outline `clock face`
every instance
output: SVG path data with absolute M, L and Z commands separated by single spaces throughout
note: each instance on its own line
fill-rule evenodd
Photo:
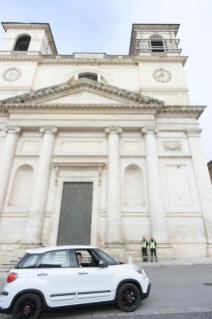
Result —
M 171 80 L 172 76 L 170 71 L 162 68 L 160 68 L 153 71 L 153 78 L 157 81 L 163 83 L 169 82 Z
M 17 80 L 21 77 L 22 73 L 22 71 L 18 68 L 14 67 L 6 69 L 3 73 L 2 76 L 2 77 L 5 81 L 10 82 L 16 81 Z

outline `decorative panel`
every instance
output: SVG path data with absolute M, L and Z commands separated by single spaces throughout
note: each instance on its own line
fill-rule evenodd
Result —
M 140 150 L 140 143 L 138 142 L 125 142 L 124 145 L 124 151 L 127 152 L 139 152 Z
M 176 166 L 172 165 L 174 166 L 166 166 L 166 173 L 167 187 L 169 194 L 169 201 L 171 205 L 191 205 L 192 203 L 188 178 L 186 167 L 187 166 Z
M 61 147 L 61 152 L 64 153 L 88 153 L 92 152 L 95 153 L 99 153 L 101 150 L 101 142 L 74 142 L 69 141 L 65 142 L 62 142 Z
M 21 148 L 21 152 L 30 153 L 37 153 L 39 149 L 39 142 L 37 141 L 24 141 Z

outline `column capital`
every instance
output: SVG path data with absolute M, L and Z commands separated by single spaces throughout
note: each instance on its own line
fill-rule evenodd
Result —
M 155 126 L 147 126 L 142 128 L 141 129 L 141 133 L 144 135 L 148 133 L 146 132 L 152 132 L 156 134 L 159 132 L 158 128 Z
M 21 132 L 21 131 L 20 127 L 16 126 L 7 126 L 1 130 L 6 133 L 11 133 L 20 134 Z
M 45 126 L 45 127 L 40 128 L 40 133 L 47 134 L 45 133 L 50 133 L 57 134 L 58 130 L 56 127 L 49 126 Z
M 122 128 L 114 126 L 109 127 L 105 128 L 105 133 L 108 134 L 112 133 L 121 134 L 123 130 L 122 129 Z
M 200 135 L 202 131 L 201 129 L 186 129 L 185 132 L 188 137 L 200 137 Z

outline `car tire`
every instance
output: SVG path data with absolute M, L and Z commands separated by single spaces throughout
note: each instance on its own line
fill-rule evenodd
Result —
M 136 310 L 140 302 L 140 294 L 139 290 L 134 284 L 130 283 L 124 283 L 119 289 L 117 295 L 117 302 L 120 309 L 125 312 L 132 312 Z
M 40 298 L 37 294 L 31 293 L 28 293 L 21 295 L 16 301 L 13 308 L 12 317 L 14 319 L 21 318 L 24 314 L 26 319 L 28 318 L 35 319 L 39 318 L 39 317 L 41 313 L 42 303 Z

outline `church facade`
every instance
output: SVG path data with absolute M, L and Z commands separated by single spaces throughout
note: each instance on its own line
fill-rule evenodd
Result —
M 183 69 L 188 57 L 181 55 L 177 33 L 180 25 L 161 25 L 133 24 L 132 29 L 129 55 L 109 55 L 102 53 L 76 53 L 72 55 L 62 55 L 58 54 L 49 24 L 2 23 L 6 33 L 0 51 L 0 257 L 2 261 L 21 255 L 26 249 L 46 245 L 89 244 L 97 246 L 119 259 L 127 260 L 130 254 L 134 262 L 140 260 L 140 241 L 143 235 L 148 239 L 152 236 L 156 239 L 159 258 L 163 259 L 190 256 L 212 256 L 212 189 L 201 141 L 201 132 L 197 120 L 206 107 L 191 105 Z

